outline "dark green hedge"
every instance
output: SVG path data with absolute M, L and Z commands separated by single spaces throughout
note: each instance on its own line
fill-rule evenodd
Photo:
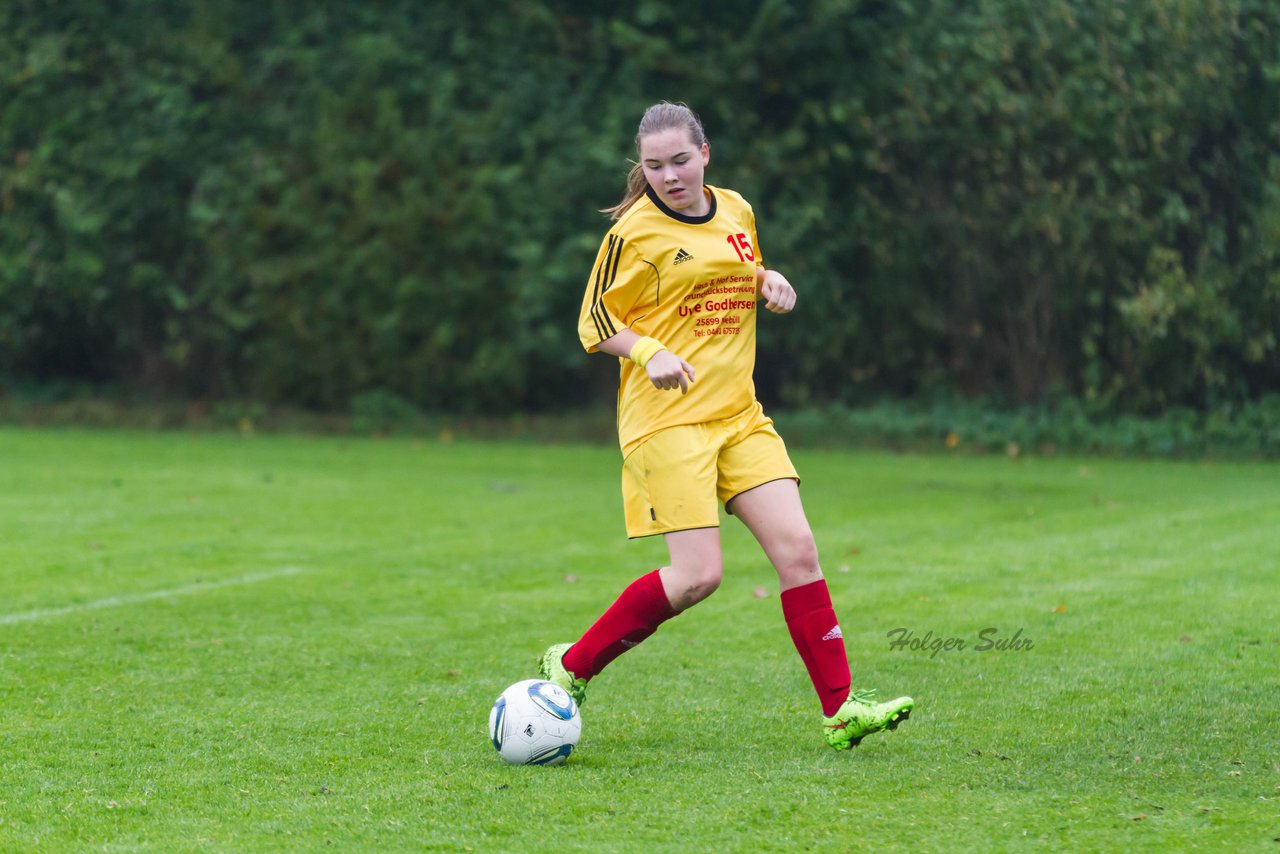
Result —
M 606 395 L 613 368 L 581 354 L 574 331 L 582 284 L 607 221 L 595 211 L 617 201 L 639 112 L 656 99 L 686 100 L 702 114 L 714 148 L 710 180 L 742 190 L 756 204 L 764 250 L 803 295 L 797 316 L 762 319 L 759 379 L 766 398 L 797 406 L 949 391 L 1029 402 L 1066 394 L 1129 412 L 1220 408 L 1280 387 L 1280 6 L 1268 0 L 974 0 L 899 2 L 625 3 L 604 11 L 572 2 L 453 3 L 115 2 L 9 0 L 0 12 L 0 374 L 24 381 L 79 380 L 183 397 L 245 399 L 333 409 L 371 392 L 430 411 L 546 410 Z

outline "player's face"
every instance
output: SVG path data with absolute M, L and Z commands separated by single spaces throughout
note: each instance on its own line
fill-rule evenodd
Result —
M 691 216 L 701 216 L 709 210 L 709 203 L 703 191 L 703 176 L 705 167 L 709 161 L 709 146 L 705 143 L 700 146 L 694 144 L 686 128 L 673 128 L 642 137 L 640 141 L 640 157 L 646 179 L 649 185 L 668 207 Z

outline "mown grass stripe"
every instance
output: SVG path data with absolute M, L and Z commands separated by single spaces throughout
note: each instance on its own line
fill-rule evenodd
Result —
M 141 603 L 161 599 L 190 595 L 233 586 L 253 584 L 302 573 L 303 569 L 299 567 L 284 567 L 273 570 L 248 574 L 233 578 L 207 582 L 199 582 L 173 588 L 142 593 L 118 595 L 79 604 L 55 608 L 39 609 L 0 616 L 0 625 L 9 625 L 46 619 L 81 612 Z

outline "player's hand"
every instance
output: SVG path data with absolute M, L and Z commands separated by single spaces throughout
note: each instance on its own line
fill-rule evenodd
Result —
M 780 314 L 792 312 L 797 300 L 796 292 L 784 276 L 776 271 L 769 270 L 764 272 L 760 295 L 766 302 L 765 306 L 769 311 Z
M 689 363 L 668 350 L 664 349 L 653 355 L 647 363 L 645 369 L 655 388 L 666 390 L 680 388 L 682 393 L 687 393 L 688 385 L 694 381 L 695 371 Z

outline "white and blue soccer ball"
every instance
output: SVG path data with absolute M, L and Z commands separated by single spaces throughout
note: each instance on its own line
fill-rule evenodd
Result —
M 515 683 L 502 692 L 493 705 L 489 718 L 489 731 L 492 742 L 502 759 L 511 764 L 524 765 L 557 765 L 563 763 L 573 750 L 581 735 L 582 721 L 577 704 L 563 688 L 549 681 L 530 679 Z

